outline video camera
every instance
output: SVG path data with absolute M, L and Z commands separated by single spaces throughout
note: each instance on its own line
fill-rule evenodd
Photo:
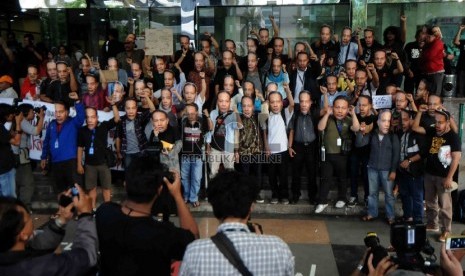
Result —
M 152 158 L 154 166 L 160 166 L 162 162 L 160 156 L 162 152 L 163 148 L 163 146 L 161 142 L 156 135 L 154 138 L 150 141 L 149 142 L 146 151 L 145 149 L 145 154 Z M 170 183 L 173 183 L 175 179 L 173 173 L 169 171 L 164 172 L 164 177 L 166 177 Z
M 429 243 L 429 241 L 426 236 L 426 224 L 414 223 L 397 222 L 391 225 L 390 234 L 390 242 L 396 254 L 391 255 L 391 260 L 395 263 L 399 265 L 399 269 L 427 272 L 433 270 L 437 267 L 436 260 L 437 259 L 434 253 L 434 249 Z M 370 248 L 370 254 L 373 254 L 373 260 L 372 262 L 374 267 L 385 257 L 390 255 L 388 250 L 380 244 L 380 240 L 375 232 L 368 232 L 364 240 L 366 246 Z M 363 272 L 368 273 L 368 267 L 367 265 L 369 253 L 364 262 Z
M 45 112 L 47 109 L 48 108 L 44 105 L 40 107 L 36 107 L 33 109 L 34 113 L 38 114 L 42 110 Z
M 16 116 L 20 114 L 21 112 L 21 110 L 19 108 L 19 103 L 23 101 L 22 99 L 18 98 L 14 98 L 13 101 L 12 109 L 12 113 L 16 114 L 14 115 Z

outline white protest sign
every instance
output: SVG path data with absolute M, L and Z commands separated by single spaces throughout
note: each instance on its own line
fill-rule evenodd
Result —
M 386 109 L 384 108 L 391 109 L 392 107 L 392 96 L 390 95 L 375 95 L 377 96 L 372 96 L 373 106 L 374 109 Z
M 172 55 L 174 51 L 173 46 L 173 30 L 166 28 L 161 29 L 145 29 L 145 46 L 144 50 L 146 55 L 164 56 L 168 56 Z

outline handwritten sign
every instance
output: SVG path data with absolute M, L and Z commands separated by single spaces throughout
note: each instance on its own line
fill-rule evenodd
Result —
M 376 109 L 383 109 L 388 108 L 388 109 L 392 108 L 392 96 L 390 95 L 375 95 L 377 96 L 372 96 L 373 104 L 373 108 Z
M 173 46 L 173 30 L 166 28 L 161 29 L 145 29 L 145 55 L 154 55 L 159 56 L 172 55 L 174 51 Z

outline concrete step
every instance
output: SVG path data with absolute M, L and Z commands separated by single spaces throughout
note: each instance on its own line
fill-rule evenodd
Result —
M 269 214 L 313 214 L 315 207 L 309 203 L 306 190 L 302 190 L 302 196 L 298 203 L 285 205 L 281 204 L 270 204 L 269 201 L 271 197 L 271 192 L 265 176 L 263 188 L 260 195 L 265 199 L 265 203 L 258 203 L 254 205 L 254 213 Z M 39 171 L 35 171 L 34 175 L 36 186 L 35 193 L 32 200 L 32 208 L 39 212 L 49 210 L 55 211 L 58 207 L 57 200 L 57 196 L 54 191 L 51 177 L 42 175 Z M 329 205 L 320 215 L 351 216 L 362 216 L 365 212 L 365 204 L 362 202 L 358 203 L 355 207 L 351 208 L 346 207 L 342 208 L 335 208 L 334 206 L 337 196 L 337 190 L 331 190 L 329 197 L 331 201 Z M 125 197 L 125 190 L 121 183 L 119 184 L 114 184 L 112 188 L 112 201 L 117 202 L 123 201 Z M 212 212 L 211 206 L 206 200 L 202 200 L 200 206 L 196 208 L 190 207 L 192 212 Z M 380 195 L 380 218 L 384 212 L 384 194 L 381 190 Z M 402 211 L 400 199 L 396 201 L 395 209 L 396 215 L 401 216 Z M 359 194 L 359 198 L 363 198 L 363 188 L 360 186 Z M 302 179 L 302 187 L 306 187 L 305 179 Z M 98 201 L 101 202 L 101 194 Z

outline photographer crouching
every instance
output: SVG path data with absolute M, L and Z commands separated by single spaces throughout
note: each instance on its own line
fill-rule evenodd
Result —
M 207 190 L 208 200 L 212 206 L 214 215 L 221 223 L 218 228 L 217 234 L 210 239 L 204 239 L 196 241 L 189 245 L 184 255 L 180 275 L 237 275 L 237 270 L 242 275 L 294 275 L 295 260 L 287 244 L 278 237 L 269 235 L 261 235 L 259 227 L 253 226 L 249 227 L 248 222 L 252 209 L 252 205 L 259 191 L 256 179 L 244 174 L 230 170 L 217 174 L 210 182 Z M 251 228 L 257 233 L 251 233 Z

